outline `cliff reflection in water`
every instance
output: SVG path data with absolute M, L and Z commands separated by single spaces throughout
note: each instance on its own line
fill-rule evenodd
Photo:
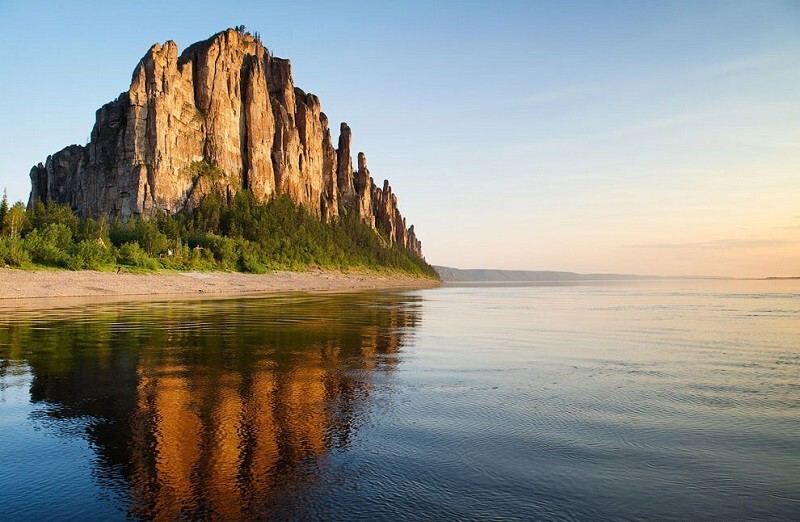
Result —
M 30 399 L 39 404 L 35 411 L 36 421 L 62 435 L 86 437 L 95 453 L 95 478 L 111 496 L 118 497 L 129 515 L 160 518 L 217 516 L 231 518 L 293 510 L 317 487 L 326 471 L 326 458 L 338 447 L 346 447 L 359 426 L 368 419 L 374 387 L 391 385 L 391 371 L 398 365 L 400 348 L 419 320 L 418 297 L 403 294 L 351 295 L 94 306 L 66 313 L 10 318 L 0 325 L 0 378 L 15 372 L 30 372 Z

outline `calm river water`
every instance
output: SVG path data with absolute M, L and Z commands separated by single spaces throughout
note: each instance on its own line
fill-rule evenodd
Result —
M 0 303 L 0 519 L 244 518 L 347 519 L 800 519 L 800 281 L 667 281 L 557 285 L 448 287 L 412 292 L 100 304 L 35 311 L 13 310 Z

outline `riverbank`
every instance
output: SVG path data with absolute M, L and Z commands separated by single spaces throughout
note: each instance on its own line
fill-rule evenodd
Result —
M 5 300 L 105 296 L 115 297 L 134 296 L 220 294 L 235 295 L 300 291 L 350 291 L 392 289 L 418 289 L 439 286 L 439 281 L 409 275 L 362 272 L 347 273 L 318 270 L 303 272 L 276 272 L 268 274 L 252 274 L 233 272 L 178 272 L 166 271 L 144 274 L 89 271 L 44 270 L 34 271 L 0 268 L 0 299 Z

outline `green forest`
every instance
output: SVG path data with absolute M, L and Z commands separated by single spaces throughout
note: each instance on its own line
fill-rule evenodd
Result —
M 0 206 L 0 265 L 22 268 L 53 267 L 68 269 L 150 271 L 162 269 L 183 270 L 220 270 L 262 273 L 277 270 L 304 270 L 316 268 L 340 270 L 358 269 L 401 272 L 428 277 L 439 278 L 431 266 L 401 245 L 389 246 L 388 236 L 371 228 L 351 213 L 332 223 L 325 223 L 284 196 L 265 202 L 258 202 L 246 189 L 229 198 L 219 195 L 209 195 L 194 209 L 171 215 L 165 214 L 146 219 L 135 217 L 124 223 L 117 219 L 78 218 L 67 205 L 37 202 L 26 207 L 21 201 L 10 207 L 5 195 Z

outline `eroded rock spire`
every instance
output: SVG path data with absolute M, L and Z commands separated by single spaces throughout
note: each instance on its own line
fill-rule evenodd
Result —
M 30 202 L 41 200 L 68 204 L 81 216 L 110 214 L 125 219 L 135 215 L 149 216 L 159 212 L 175 213 L 198 204 L 207 194 L 217 191 L 229 194 L 248 188 L 260 201 L 284 194 L 328 222 L 352 211 L 394 243 L 398 242 L 421 256 L 421 246 L 412 228 L 407 229 L 387 181 L 382 189 L 374 186 L 363 153 L 358 154 L 357 170 L 353 169 L 351 150 L 352 134 L 348 125 L 342 122 L 336 148 L 334 148 L 328 121 L 317 97 L 294 86 L 290 61 L 273 57 L 258 39 L 243 31 L 229 29 L 179 51 L 173 41 L 151 47 L 135 68 L 129 90 L 98 110 L 90 142 L 85 146 L 72 145 L 48 157 L 45 162 L 32 168 Z

